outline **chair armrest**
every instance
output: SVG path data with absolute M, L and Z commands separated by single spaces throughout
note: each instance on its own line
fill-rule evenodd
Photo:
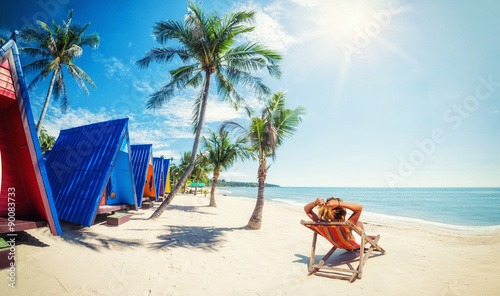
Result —
M 353 230 L 358 234 L 359 234 L 361 237 L 364 232 L 364 231 L 355 225 L 350 221 L 349 220 L 344 222 L 321 222 L 307 221 L 301 220 L 301 222 L 300 223 L 305 226 L 308 225 L 315 225 L 334 226 L 343 226 Z

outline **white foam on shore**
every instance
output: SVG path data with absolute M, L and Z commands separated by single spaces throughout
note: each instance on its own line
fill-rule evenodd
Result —
M 304 207 L 306 204 L 306 203 L 295 201 L 284 199 L 279 199 L 275 198 L 270 200 L 272 202 L 283 203 L 288 205 L 300 207 Z
M 500 225 L 484 226 L 469 226 L 448 224 L 444 223 L 436 222 L 415 218 L 388 215 L 375 213 L 371 212 L 367 212 L 363 211 L 363 216 L 370 220 L 377 221 L 391 222 L 395 223 L 416 224 L 423 226 L 428 226 L 436 228 L 444 229 L 448 230 L 466 232 L 496 232 L 500 231 Z
M 216 188 L 215 193 L 215 194 L 220 195 L 230 194 L 233 192 L 228 190 Z

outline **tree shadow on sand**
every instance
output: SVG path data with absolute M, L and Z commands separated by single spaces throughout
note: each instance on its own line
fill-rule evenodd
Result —
M 177 210 L 187 212 L 193 212 L 208 215 L 216 215 L 213 213 L 202 211 L 200 211 L 200 208 L 207 208 L 211 207 L 207 205 L 197 206 L 192 206 L 174 205 L 170 205 L 169 208 L 171 210 Z
M 98 234 L 91 232 L 91 229 L 85 226 L 72 223 L 71 222 L 61 221 L 62 235 L 61 233 L 60 238 L 67 242 L 74 244 L 83 246 L 96 251 L 100 249 L 108 249 L 112 248 L 115 249 L 119 249 L 129 247 L 139 246 L 143 243 L 139 240 L 123 239 L 119 239 L 102 234 Z
M 0 235 L 0 238 L 2 238 L 6 241 L 8 241 L 12 238 L 16 239 L 15 240 L 15 244 L 16 246 L 21 245 L 26 245 L 40 247 L 47 247 L 51 246 L 41 241 L 27 232 L 23 231 L 18 231 L 15 236 L 10 236 L 6 234 L 4 234 Z
M 212 227 L 190 226 L 170 226 L 170 232 L 166 234 L 162 234 L 157 237 L 159 241 L 152 243 L 150 247 L 156 249 L 182 247 L 190 247 L 210 251 L 218 251 L 218 247 L 224 240 L 224 233 L 226 232 L 249 229 L 248 226 L 237 227 L 233 228 L 218 228 Z

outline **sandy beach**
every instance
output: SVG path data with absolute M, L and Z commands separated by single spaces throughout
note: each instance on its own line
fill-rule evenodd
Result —
M 208 196 L 178 195 L 164 214 L 158 220 L 146 220 L 155 209 L 132 211 L 131 221 L 118 227 L 107 226 L 102 218 L 90 228 L 62 222 L 63 234 L 54 238 L 47 227 L 21 233 L 16 250 L 16 289 L 8 287 L 8 270 L 0 271 L 0 295 L 304 295 L 308 294 L 321 295 L 395 295 L 494 295 L 500 288 L 498 277 L 500 273 L 500 236 L 499 232 L 465 233 L 426 228 L 413 224 L 394 225 L 385 221 L 372 221 L 364 219 L 366 232 L 370 234 L 381 234 L 380 245 L 388 252 L 384 256 L 375 251 L 365 266 L 363 278 L 351 283 L 340 280 L 306 275 L 313 233 L 298 223 L 306 217 L 301 209 L 267 202 L 264 209 L 263 228 L 257 231 L 248 229 L 246 224 L 255 204 L 254 199 L 217 196 L 217 208 L 208 207 Z M 326 240 L 320 238 L 316 259 L 320 259 L 330 247 Z M 329 263 L 347 260 L 350 255 L 336 251 Z

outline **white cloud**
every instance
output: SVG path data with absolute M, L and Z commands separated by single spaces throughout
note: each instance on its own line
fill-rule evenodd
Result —
M 245 34 L 245 41 L 258 42 L 273 50 L 283 53 L 294 44 L 298 42 L 297 39 L 285 32 L 284 27 L 280 22 L 280 18 L 281 12 L 284 8 L 277 2 L 264 6 L 252 2 L 246 5 L 242 4 L 236 6 L 236 10 L 255 10 L 256 12 L 254 19 L 255 21 L 255 29 L 252 33 Z
M 126 65 L 119 59 L 115 57 L 111 57 L 107 58 L 102 55 L 103 54 L 97 53 L 92 53 L 92 57 L 95 61 L 103 66 L 105 70 L 105 75 L 109 78 L 114 78 L 120 81 L 124 77 L 128 75 L 130 71 L 130 67 Z
M 243 110 L 236 111 L 234 108 L 227 103 L 213 100 L 209 100 L 206 113 L 206 123 L 220 122 L 228 120 L 231 120 L 243 117 L 245 115 Z
M 298 4 L 305 7 L 314 7 L 319 5 L 318 0 L 290 0 L 290 1 Z
M 87 110 L 79 108 L 77 109 L 71 109 L 65 113 L 55 106 L 51 106 L 48 110 L 47 115 L 44 120 L 43 125 L 44 127 L 50 135 L 57 137 L 60 131 L 61 130 L 76 127 L 93 123 L 101 122 L 125 117 L 123 115 L 112 112 L 107 111 L 104 109 L 102 109 L 97 112 L 91 112 Z
M 193 97 L 189 95 L 183 96 L 177 96 L 173 98 L 159 110 L 149 111 L 152 115 L 158 115 L 167 120 L 169 126 L 189 130 L 190 137 L 192 137 L 191 129 L 192 115 L 194 100 L 192 99 L 188 99 L 188 97 Z M 246 116 L 245 115 L 245 111 L 241 109 L 237 111 L 231 106 L 228 103 L 217 100 L 215 96 L 211 96 L 208 101 L 207 106 L 205 121 L 207 123 L 221 122 L 227 120 L 232 120 Z M 180 135 L 185 135 L 184 133 L 180 133 Z
M 143 92 L 149 95 L 149 94 L 153 93 L 156 89 L 154 89 L 151 85 L 150 81 L 134 79 L 132 83 L 133 86 L 137 91 L 142 92 Z

